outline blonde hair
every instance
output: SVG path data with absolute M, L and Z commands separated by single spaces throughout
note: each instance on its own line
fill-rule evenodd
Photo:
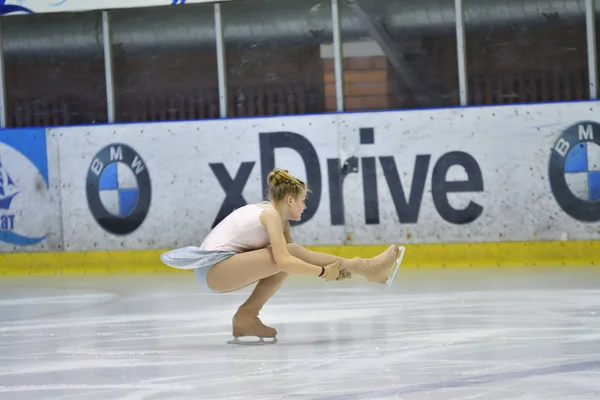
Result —
M 290 195 L 296 198 L 308 191 L 306 184 L 302 181 L 290 174 L 288 170 L 283 170 L 275 167 L 269 174 L 267 179 L 268 187 L 268 191 L 267 195 L 270 200 L 278 202 L 282 200 L 287 196 Z

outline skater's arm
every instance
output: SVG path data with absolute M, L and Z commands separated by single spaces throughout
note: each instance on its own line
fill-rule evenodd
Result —
M 287 243 L 287 239 L 284 233 L 283 222 L 281 218 L 276 210 L 267 210 L 261 213 L 261 221 L 267 230 L 274 259 L 278 267 L 283 271 L 294 274 L 320 276 L 323 271 L 322 267 L 311 264 L 291 255 L 288 250 Z

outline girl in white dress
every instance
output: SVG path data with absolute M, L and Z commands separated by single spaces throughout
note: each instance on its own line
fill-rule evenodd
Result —
M 268 300 L 276 293 L 289 274 L 308 275 L 331 281 L 339 281 L 357 275 L 369 282 L 381 284 L 388 283 L 388 273 L 395 262 L 397 273 L 399 249 L 394 244 L 376 257 L 369 259 L 357 258 L 347 259 L 332 255 L 308 250 L 294 243 L 290 233 L 290 220 L 299 221 L 305 208 L 307 188 L 305 183 L 291 175 L 288 171 L 275 168 L 268 176 L 268 201 L 244 206 L 232 212 L 210 231 L 200 247 L 190 246 L 170 251 L 161 255 L 161 260 L 171 267 L 183 269 L 195 269 L 196 278 L 212 292 L 223 293 L 238 290 L 254 283 L 258 283 L 249 297 L 241 306 L 233 318 L 233 335 L 236 339 L 229 343 L 240 343 L 238 337 L 253 336 L 264 338 L 271 338 L 276 342 L 276 329 L 263 325 L 257 315 Z

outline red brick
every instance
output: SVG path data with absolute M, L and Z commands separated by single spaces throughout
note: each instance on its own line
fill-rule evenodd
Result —
M 322 59 L 324 71 L 334 71 L 335 67 L 334 66 L 334 59 L 332 58 L 324 58 L 326 59 Z
M 386 82 L 387 80 L 387 71 L 383 70 L 370 70 L 366 71 L 363 71 L 362 81 L 365 82 Z
M 385 110 L 389 109 L 389 105 L 387 96 L 363 96 L 363 102 L 365 109 L 372 110 Z
M 356 97 L 350 96 L 345 98 L 345 109 L 348 110 L 363 110 L 364 105 L 363 104 L 363 98 L 361 97 Z
M 363 80 L 363 75 L 364 71 L 356 70 L 345 70 L 344 73 L 344 82 L 350 83 L 357 82 L 362 82 Z
M 347 82 L 344 82 L 343 89 L 344 95 L 347 96 L 349 94 L 351 87 L 352 84 Z
M 327 96 L 326 99 L 326 111 L 336 111 L 337 109 L 337 101 L 335 96 Z
M 388 87 L 387 82 L 362 82 L 358 83 L 353 83 L 349 85 L 349 89 L 347 92 L 348 95 L 355 96 L 363 96 L 388 95 Z
M 350 71 L 345 71 L 344 76 L 344 81 L 349 83 L 362 82 L 383 82 L 387 81 L 387 72 L 384 70 L 354 70 Z
M 326 83 L 325 86 L 325 96 L 335 96 L 336 92 L 335 85 L 334 83 Z
M 327 83 L 335 83 L 335 73 L 332 71 L 326 71 L 324 74 L 324 82 Z
M 373 59 L 375 69 L 387 69 L 387 61 L 386 57 L 382 56 L 378 57 L 374 57 L 374 61 Z
M 372 69 L 374 65 L 373 57 L 349 57 L 345 59 L 345 68 L 352 70 L 365 70 Z

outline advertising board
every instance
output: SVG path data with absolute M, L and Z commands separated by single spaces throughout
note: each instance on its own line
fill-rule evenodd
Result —
M 522 106 L 388 112 L 209 121 L 199 121 L 60 128 L 51 130 L 60 147 L 61 193 L 65 250 L 97 250 L 170 248 L 200 243 L 210 228 L 236 207 L 263 200 L 267 174 L 274 166 L 285 168 L 307 182 L 311 190 L 302 222 L 294 225 L 293 235 L 300 244 L 325 246 L 350 244 L 492 242 L 600 239 L 599 182 L 600 151 L 596 151 L 596 140 L 600 140 L 600 120 L 594 119 L 599 107 L 595 102 Z
M 125 8 L 135 8 L 174 5 L 179 5 L 203 3 L 210 3 L 215 2 L 210 0 L 104 0 L 100 1 L 80 0 L 58 0 L 54 1 L 46 0 L 0 0 L 0 16 L 25 15 L 23 14 L 44 13 L 67 12 L 79 12 L 93 10 L 105 10 Z
M 59 190 L 56 147 L 47 143 L 46 129 L 0 129 L 0 252 L 27 252 L 45 250 L 61 250 L 62 245 Z

